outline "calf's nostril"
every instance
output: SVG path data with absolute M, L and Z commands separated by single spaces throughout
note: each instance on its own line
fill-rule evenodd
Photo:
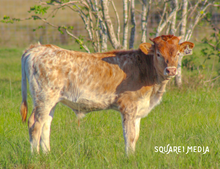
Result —
M 169 74 L 170 72 L 170 70 L 168 69 L 166 69 L 166 73 Z

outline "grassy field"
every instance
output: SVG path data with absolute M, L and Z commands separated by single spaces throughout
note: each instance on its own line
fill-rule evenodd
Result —
M 27 124 L 22 124 L 19 110 L 21 99 L 21 68 L 20 59 L 23 49 L 0 49 L 0 168 L 102 168 L 202 168 L 220 168 L 220 119 L 219 115 L 220 109 L 220 87 L 211 88 L 205 87 L 198 87 L 196 91 L 192 88 L 185 87 L 179 90 L 174 87 L 169 86 L 161 104 L 154 109 L 146 118 L 142 119 L 140 136 L 137 145 L 136 154 L 128 159 L 124 153 L 124 142 L 121 124 L 121 118 L 119 113 L 111 110 L 91 113 L 81 120 L 81 125 L 78 129 L 76 115 L 68 108 L 60 104 L 57 106 L 51 128 L 51 153 L 47 155 L 42 154 L 34 156 L 30 153 L 29 137 L 28 135 Z M 175 152 L 166 153 L 156 152 L 155 146 L 162 146 L 167 148 L 167 144 L 171 147 L 180 146 L 181 150 L 178 154 Z M 210 150 L 203 155 L 204 151 L 200 152 L 190 152 L 186 154 L 187 147 L 202 146 Z M 29 93 L 28 98 L 29 111 L 28 118 L 32 108 L 32 101 Z

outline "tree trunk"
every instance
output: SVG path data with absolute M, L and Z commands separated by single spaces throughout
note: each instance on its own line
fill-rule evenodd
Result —
M 182 21 L 180 31 L 180 36 L 182 36 L 182 39 L 179 41 L 181 42 L 185 41 L 186 28 L 187 22 L 187 16 L 188 4 L 188 0 L 183 0 L 182 15 L 183 20 Z
M 109 38 L 111 43 L 113 44 L 111 45 L 115 48 L 113 49 L 118 49 L 122 46 L 121 45 L 119 41 L 116 37 L 116 35 L 114 29 L 109 13 L 109 9 L 108 0 L 101 0 L 102 10 L 104 19 L 107 27 L 108 33 Z
M 178 7 L 178 0 L 174 0 L 176 1 L 172 1 L 171 4 L 171 5 L 173 9 L 176 8 L 175 13 L 174 11 L 174 15 L 171 21 L 171 27 L 170 34 L 175 35 L 176 31 L 176 18 Z
M 105 22 L 104 22 L 102 17 L 101 14 L 101 13 L 98 8 L 98 4 L 97 0 L 94 0 L 95 11 L 96 11 L 98 19 L 97 23 L 100 29 L 99 28 L 99 33 L 101 45 L 101 52 L 107 51 L 107 39 L 108 41 L 107 28 Z
M 148 4 L 147 1 L 148 0 L 142 0 L 143 3 L 142 6 L 141 22 L 142 35 L 141 42 L 142 43 L 146 42 L 147 32 L 147 26 L 149 15 L 150 8 L 151 4 L 151 0 L 148 1 Z
M 188 0 L 183 0 L 182 15 L 183 20 L 182 21 L 180 30 L 180 34 L 182 37 L 183 38 L 179 41 L 181 42 L 185 41 L 186 28 L 187 20 L 187 14 L 188 4 Z M 176 86 L 181 87 L 182 83 L 182 79 L 181 70 L 182 60 L 183 56 L 180 56 L 178 60 L 177 73 L 176 78 L 175 76 L 175 80 Z
M 133 48 L 135 37 L 136 27 L 135 12 L 135 4 L 134 0 L 131 0 L 131 22 L 132 26 L 131 31 L 129 45 L 129 49 Z
M 147 5 L 146 0 L 142 0 L 143 4 L 142 3 L 142 8 L 141 21 L 142 35 L 141 42 L 143 42 L 141 43 L 146 42 L 146 35 L 147 27 L 146 29 L 147 24 L 146 20 L 147 10 Z
M 119 15 L 116 8 L 113 0 L 111 0 L 112 6 L 114 10 L 116 16 L 117 24 L 117 39 L 120 40 L 120 29 L 121 31 L 120 26 L 120 20 Z
M 122 40 L 123 49 L 127 49 L 128 41 L 128 5 L 129 7 L 128 2 L 127 0 L 123 0 L 123 17 L 124 21 L 123 32 L 123 42 Z
M 102 52 L 107 51 L 107 40 L 108 42 L 107 30 L 106 26 L 103 21 L 100 20 L 100 24 L 101 30 L 100 32 L 101 36 L 101 50 Z

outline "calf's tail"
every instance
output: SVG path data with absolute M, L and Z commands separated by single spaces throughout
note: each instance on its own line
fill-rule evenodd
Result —
M 22 90 L 22 102 L 20 108 L 20 113 L 22 117 L 22 122 L 25 122 L 26 120 L 28 110 L 27 99 L 27 83 L 26 79 L 25 64 L 26 59 L 25 54 L 25 52 L 22 56 L 21 60 L 22 70 L 22 78 L 21 82 Z

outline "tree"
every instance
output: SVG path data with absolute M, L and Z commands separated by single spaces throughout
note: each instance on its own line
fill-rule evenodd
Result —
M 188 1 L 189 0 L 183 0 L 182 12 L 181 17 L 182 15 L 182 21 L 180 29 L 180 36 L 183 37 L 180 42 L 183 42 L 185 38 L 184 38 L 186 33 L 187 17 Z M 175 82 L 178 87 L 181 87 L 182 84 L 181 69 L 183 56 L 179 56 L 177 70 L 177 74 L 175 78 Z
M 163 8 L 159 9 L 162 11 L 161 14 L 160 21 L 156 30 L 156 36 L 160 35 L 165 28 L 167 28 L 166 33 L 170 33 L 175 35 L 177 36 L 181 36 L 182 38 L 180 42 L 187 41 L 192 37 L 193 32 L 195 28 L 201 20 L 201 19 L 205 17 L 208 12 L 208 8 L 212 6 L 219 7 L 219 3 L 215 0 L 200 0 L 196 1 L 182 0 L 180 3 L 179 0 L 172 0 L 170 5 L 168 1 L 164 1 Z M 183 56 L 180 56 L 178 60 L 177 75 L 175 78 L 176 85 L 181 88 L 182 83 L 181 72 L 181 68 Z M 182 16 L 179 19 L 178 16 Z

